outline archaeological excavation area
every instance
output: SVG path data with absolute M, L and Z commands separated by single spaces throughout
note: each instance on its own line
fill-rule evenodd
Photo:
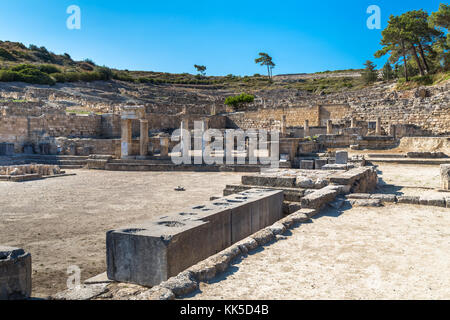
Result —
M 113 300 L 246 299 L 450 299 L 448 270 L 450 266 L 450 111 L 448 84 L 398 93 L 381 88 L 296 98 L 285 92 L 277 92 L 275 101 L 262 94 L 254 106 L 239 112 L 226 109 L 217 97 L 178 88 L 161 105 L 144 102 L 110 101 L 107 95 L 93 99 L 92 88 L 85 88 L 79 107 L 97 111 L 80 114 L 65 111 L 78 100 L 67 87 L 66 91 L 38 88 L 15 88 L 17 96 L 26 94 L 29 102 L 0 102 L 0 299 Z M 213 142 L 222 146 L 213 153 L 213 164 L 201 157 Z M 227 133 L 244 132 L 244 137 L 226 141 Z M 277 133 L 266 137 L 261 131 L 251 136 L 252 128 Z M 210 129 L 223 138 L 206 139 Z M 173 160 L 178 154 L 185 156 L 182 164 Z

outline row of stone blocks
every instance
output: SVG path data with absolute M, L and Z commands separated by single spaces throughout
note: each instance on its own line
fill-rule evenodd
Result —
M 167 215 L 157 220 L 150 221 L 107 232 L 106 240 L 107 262 L 107 274 L 109 279 L 124 282 L 128 282 L 146 286 L 155 286 L 200 261 L 223 250 L 228 247 L 263 228 L 272 224 L 282 218 L 283 191 L 276 190 L 251 189 L 246 191 L 215 200 L 202 205 L 188 208 L 182 211 Z
M 25 299 L 31 297 L 31 255 L 18 248 L 0 246 L 0 300 L 12 300 Z
M 23 165 L 0 166 L 0 175 L 15 176 L 28 175 L 33 174 L 37 174 L 43 176 L 48 176 L 62 173 L 61 172 L 60 167 L 56 165 L 29 164 Z

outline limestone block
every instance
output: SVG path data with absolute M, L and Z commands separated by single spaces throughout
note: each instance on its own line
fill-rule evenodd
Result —
M 325 165 L 327 164 L 327 159 L 316 159 L 315 162 L 315 169 L 320 169 Z
M 153 221 L 148 221 L 123 228 L 107 232 L 107 270 L 108 278 L 113 280 L 134 283 L 146 286 L 154 286 L 218 252 L 226 248 L 263 228 L 272 224 L 282 218 L 282 211 L 283 191 L 279 190 L 252 189 L 228 196 L 202 205 L 188 208 L 179 212 L 167 215 Z
M 336 154 L 335 163 L 338 164 L 347 164 L 348 160 L 348 152 L 346 151 L 337 151 Z
M 444 207 L 446 206 L 445 201 L 445 199 L 443 195 L 437 195 L 431 194 L 433 195 L 421 195 L 419 199 L 419 204 L 423 205 L 434 206 Z
M 328 203 L 334 200 L 339 193 L 336 189 L 331 186 L 326 187 L 318 190 L 305 196 L 302 200 L 301 203 L 302 208 L 320 209 L 321 208 Z
M 301 160 L 300 165 L 300 169 L 302 169 L 313 170 L 314 168 L 314 160 Z
M 418 196 L 397 196 L 397 202 L 401 204 L 419 204 L 419 201 L 420 197 Z
M 444 190 L 450 190 L 450 164 L 442 164 L 440 165 L 441 181 L 441 188 Z
M 26 299 L 30 297 L 32 285 L 31 280 L 31 255 L 22 249 L 2 246 L 0 246 L 0 300 L 9 300 Z

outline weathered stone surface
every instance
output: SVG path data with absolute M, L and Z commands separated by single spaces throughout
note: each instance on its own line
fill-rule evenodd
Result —
M 246 175 L 242 176 L 241 181 L 243 185 L 259 186 L 280 187 L 294 187 L 296 178 L 294 177 L 278 177 L 258 175 Z
M 346 151 L 336 151 L 335 163 L 338 164 L 347 164 L 348 160 L 348 152 Z
M 9 300 L 26 299 L 30 297 L 32 285 L 31 280 L 31 255 L 22 249 L 4 246 L 0 246 L 0 300 Z
M 164 287 L 158 286 L 156 286 L 143 293 L 140 294 L 130 299 L 131 300 L 173 300 L 175 299 L 175 295 L 171 290 Z
M 395 203 L 397 200 L 396 196 L 392 194 L 373 194 L 369 197 L 372 199 L 378 199 L 382 201 L 383 202 L 388 202 Z
M 188 269 L 187 269 L 197 281 L 204 281 L 204 282 L 208 281 L 212 279 L 216 276 L 217 272 L 216 267 L 214 261 L 213 261 L 209 259 L 202 261 L 193 266 Z
M 450 190 L 450 164 L 441 164 L 440 166 L 441 184 L 441 188 L 444 190 Z
M 266 229 L 261 230 L 254 234 L 252 237 L 258 244 L 259 245 L 261 246 L 269 242 L 274 239 L 275 236 L 271 230 L 266 228 Z
M 303 177 L 299 177 L 296 179 L 295 186 L 301 188 L 310 189 L 314 188 L 315 184 L 313 180 L 309 178 Z
M 174 277 L 169 278 L 167 281 L 162 282 L 159 286 L 168 289 L 172 291 L 175 296 L 182 296 L 190 293 L 198 289 L 198 284 L 194 278 L 192 272 L 186 271 L 181 273 Z
M 88 285 L 89 284 L 109 283 L 111 283 L 114 281 L 109 279 L 108 280 L 107 273 L 105 272 L 90 278 L 84 281 L 84 284 Z
M 381 200 L 377 199 L 352 199 L 349 201 L 351 205 L 355 206 L 370 207 L 378 207 L 382 206 L 382 204 Z
M 301 160 L 300 165 L 300 169 L 302 169 L 313 170 L 314 168 L 314 160 Z
M 326 204 L 334 200 L 335 198 L 339 193 L 339 192 L 335 190 L 332 186 L 328 186 L 326 187 L 318 190 L 304 197 L 301 202 L 302 208 L 320 209 L 322 207 Z
M 283 223 L 278 222 L 268 227 L 272 232 L 275 235 L 283 234 L 286 230 L 286 228 Z
M 418 196 L 397 196 L 397 202 L 401 204 L 419 204 L 419 201 L 420 197 Z
M 446 206 L 445 201 L 445 199 L 443 195 L 436 195 L 430 194 L 432 195 L 421 195 L 419 199 L 419 204 L 422 205 L 435 206 L 444 207 Z
M 327 164 L 327 159 L 316 159 L 315 162 L 315 170 L 320 169 Z
M 348 194 L 347 197 L 349 199 L 370 199 L 371 195 L 367 193 L 351 193 L 353 194 Z
M 75 288 L 66 290 L 62 292 L 55 294 L 51 299 L 58 300 L 90 300 L 95 298 L 107 292 L 108 283 L 100 283 L 96 284 L 88 284 L 90 285 L 85 284 Z
M 255 249 L 259 246 L 257 241 L 254 239 L 250 237 L 247 238 L 237 243 L 236 245 L 238 245 L 242 253 L 246 254 L 245 253 Z

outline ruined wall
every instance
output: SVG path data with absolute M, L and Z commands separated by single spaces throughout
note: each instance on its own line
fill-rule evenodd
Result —
M 261 109 L 256 111 L 242 112 L 233 113 L 226 116 L 229 118 L 229 126 L 231 127 L 236 126 L 243 129 L 257 128 L 260 129 L 280 129 L 281 121 L 283 115 L 286 115 L 286 126 L 303 126 L 306 119 L 309 121 L 310 126 L 319 126 L 319 106 L 315 106 L 311 107 L 302 107 Z

